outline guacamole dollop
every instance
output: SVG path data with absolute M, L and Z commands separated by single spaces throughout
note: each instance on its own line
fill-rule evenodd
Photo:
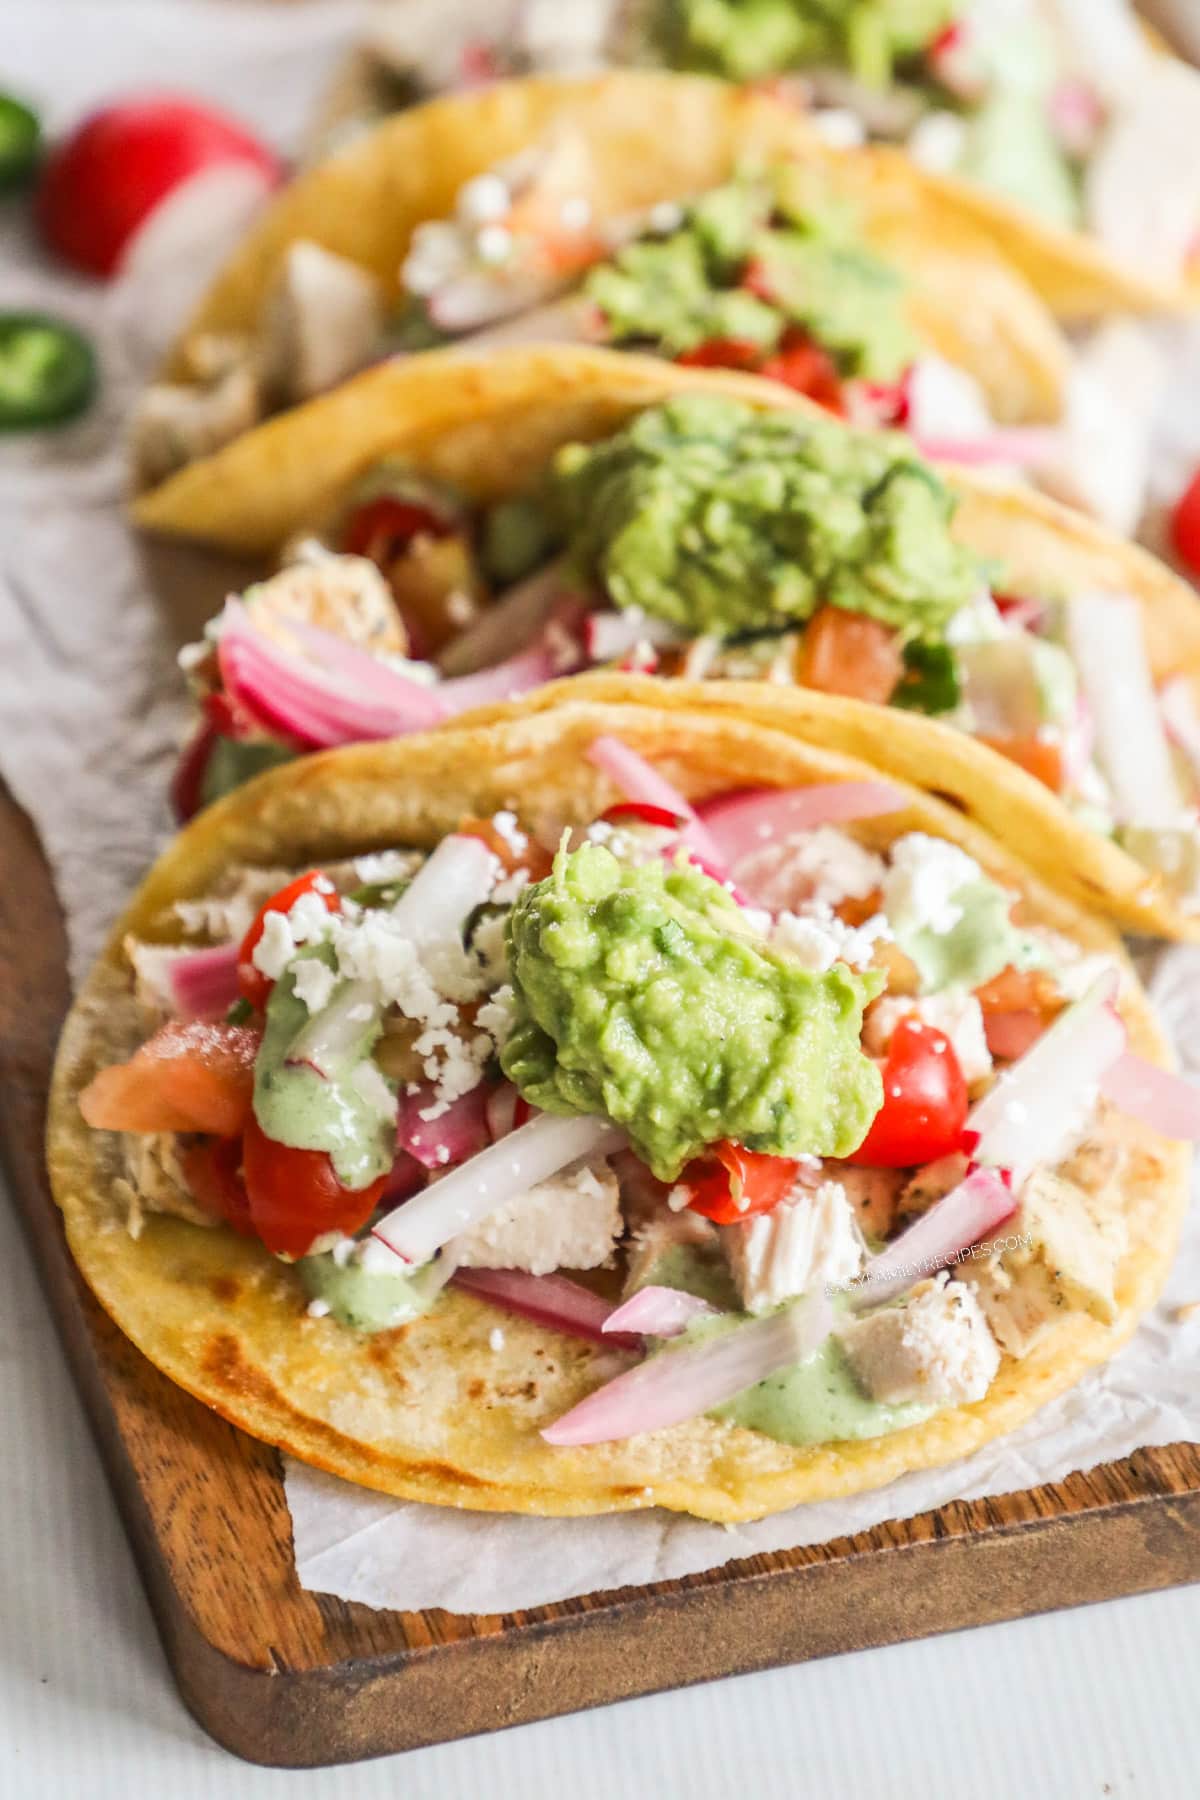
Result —
M 826 63 L 847 68 L 865 82 L 885 86 L 896 62 L 920 52 L 951 21 L 959 7 L 954 0 L 659 0 L 658 40 L 663 54 L 672 65 L 722 75 L 734 80 L 750 80 L 792 69 Z
M 860 433 L 791 412 L 758 413 L 742 402 L 690 394 L 644 412 L 616 435 L 592 445 L 567 445 L 556 456 L 552 479 L 571 561 L 580 580 L 601 586 L 618 608 L 636 607 L 695 636 L 778 630 L 804 622 L 824 602 L 878 619 L 910 638 L 939 638 L 947 622 L 976 593 L 981 576 L 975 558 L 949 535 L 954 501 L 943 483 L 898 435 Z
M 879 1072 L 860 1048 L 863 1007 L 879 988 L 879 978 L 837 964 L 819 975 L 784 957 L 747 931 L 740 910 L 716 881 L 687 865 L 624 866 L 602 845 L 586 845 L 574 852 L 559 851 L 550 877 L 524 890 L 510 914 L 507 945 L 517 1021 L 501 1056 L 504 1071 L 531 1103 L 552 1113 L 605 1114 L 625 1129 L 634 1148 L 660 1179 L 671 1180 L 708 1145 L 727 1138 L 755 1150 L 783 1156 L 847 1154 L 861 1142 L 883 1099 Z
M 896 272 L 864 246 L 849 211 L 807 191 L 798 167 L 770 179 L 744 176 L 709 193 L 686 210 L 678 229 L 628 245 L 589 275 L 584 291 L 605 317 L 612 340 L 618 343 L 648 343 L 671 356 L 680 356 L 711 340 L 735 341 L 770 355 L 790 327 L 800 327 L 835 359 L 841 372 L 884 382 L 896 378 L 916 351 L 903 311 L 903 285 Z

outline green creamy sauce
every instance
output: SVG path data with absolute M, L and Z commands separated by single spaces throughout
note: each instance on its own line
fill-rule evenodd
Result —
M 605 1114 L 626 1130 L 634 1147 L 661 1180 L 675 1180 L 683 1165 L 712 1143 L 728 1137 L 756 1151 L 782 1155 L 845 1155 L 860 1143 L 883 1099 L 879 1072 L 859 1045 L 863 1007 L 878 990 L 878 975 L 858 976 L 841 964 L 814 974 L 745 933 L 739 909 L 718 883 L 691 867 L 623 866 L 602 846 L 586 845 L 573 853 L 559 852 L 550 877 L 524 890 L 509 916 L 508 951 L 517 1022 L 500 1058 L 505 1072 L 531 1104 L 557 1114 Z
M 800 170 L 787 169 L 776 180 L 742 178 L 710 192 L 688 209 L 679 228 L 666 236 L 633 243 L 588 276 L 584 291 L 605 317 L 611 337 L 618 343 L 649 343 L 671 357 L 681 355 L 714 338 L 749 343 L 765 356 L 776 348 L 788 326 L 800 326 L 836 359 L 842 372 L 878 380 L 894 379 L 911 359 L 916 347 L 903 314 L 903 286 L 897 274 L 863 245 L 846 210 L 805 194 Z M 748 267 L 755 268 L 759 292 L 751 293 L 742 284 Z
M 949 490 L 898 435 L 858 432 L 785 412 L 761 415 L 739 402 L 694 394 L 645 411 L 617 434 L 593 445 L 567 445 L 555 458 L 553 483 L 572 563 L 582 581 L 600 585 L 617 606 L 639 608 L 696 636 L 783 629 L 804 621 L 824 602 L 877 619 L 913 638 L 939 638 L 947 622 L 977 592 L 981 574 L 976 559 L 950 536 L 954 503 Z
M 869 1399 L 857 1383 L 838 1340 L 832 1336 L 812 1358 L 765 1380 L 712 1411 L 712 1416 L 759 1432 L 795 1447 L 843 1440 L 876 1438 L 927 1419 L 935 1409 L 923 1404 L 890 1405 Z
M 337 1322 L 355 1330 L 374 1332 L 393 1328 L 429 1312 L 440 1289 L 429 1284 L 424 1269 L 413 1275 L 365 1269 L 355 1260 L 340 1266 L 328 1252 L 303 1258 L 296 1267 L 309 1297 L 325 1301 Z
M 923 992 L 932 993 L 953 987 L 972 989 L 984 984 L 1008 966 L 1024 969 L 1048 966 L 1051 958 L 1035 938 L 1018 930 L 1009 916 L 1013 898 L 1003 888 L 983 877 L 954 891 L 951 902 L 961 910 L 961 918 L 947 931 L 935 933 L 927 925 L 918 925 L 902 909 L 887 914 L 898 947 L 917 965 Z
M 734 80 L 750 80 L 792 69 L 823 63 L 848 68 L 862 80 L 880 86 L 887 84 L 895 62 L 920 52 L 954 16 L 958 8 L 954 0 L 659 0 L 658 35 L 660 53 L 674 66 L 723 75 Z
M 264 1036 L 256 1061 L 253 1106 L 258 1123 L 268 1138 L 293 1148 L 327 1151 L 339 1180 L 347 1189 L 360 1190 L 391 1170 L 395 1152 L 395 1103 L 393 1093 L 369 1054 L 381 1027 L 376 1013 L 365 1023 L 360 1039 L 351 1047 L 334 1077 L 328 1079 L 307 1066 L 287 1067 L 287 1056 L 298 1034 L 310 1021 L 309 1009 L 296 995 L 290 969 L 275 984 L 267 1006 Z M 329 961 L 330 950 L 304 952 Z

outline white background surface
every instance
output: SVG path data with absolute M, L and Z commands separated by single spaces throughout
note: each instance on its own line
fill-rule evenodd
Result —
M 1200 1738 L 1195 1678 L 1200 1592 L 1185 1590 L 720 1684 L 359 1768 L 299 1775 L 249 1770 L 215 1748 L 191 1722 L 175 1695 L 116 1517 L 10 1211 L 0 1200 L 0 1410 L 6 1453 L 0 1463 L 0 1797 L 106 1800 L 134 1789 L 171 1799 L 282 1794 L 460 1796 L 477 1789 L 491 1797 L 689 1795 L 905 1800 L 951 1792 L 968 1800 L 1029 1796 L 1176 1799 L 1197 1792 Z M 354 5 L 243 5 L 224 0 L 0 0 L 0 82 L 39 95 L 54 122 L 70 118 L 108 92 L 156 83 L 201 90 L 263 120 L 279 143 L 293 142 L 334 49 L 352 25 Z M 188 55 L 203 27 L 205 66 Z

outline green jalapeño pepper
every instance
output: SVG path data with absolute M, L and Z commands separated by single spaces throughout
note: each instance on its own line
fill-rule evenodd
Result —
M 37 115 L 28 107 L 10 95 L 0 92 L 0 191 L 15 187 L 24 183 L 32 173 L 38 161 L 41 149 L 41 128 Z
M 97 374 L 94 354 L 88 341 L 74 328 L 41 313 L 0 313 L 0 430 L 24 430 L 60 424 L 76 417 L 86 408 L 95 392 Z

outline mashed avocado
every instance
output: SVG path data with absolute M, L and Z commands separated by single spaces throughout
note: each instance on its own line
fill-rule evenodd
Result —
M 861 1141 L 882 1100 L 880 1074 L 859 1046 L 863 1007 L 878 989 L 878 977 L 857 975 L 841 964 L 817 975 L 775 953 L 745 930 L 739 909 L 718 883 L 691 867 L 623 866 L 603 846 L 587 845 L 571 854 L 560 850 L 550 877 L 524 890 L 510 916 L 507 942 L 517 1021 L 501 1057 L 504 1071 L 531 1103 L 551 1113 L 606 1114 L 626 1130 L 634 1147 L 659 1178 L 674 1181 L 683 1166 L 710 1144 L 728 1138 L 755 1150 L 784 1156 L 849 1154 Z
M 747 80 L 817 64 L 847 67 L 862 80 L 881 86 L 887 83 L 894 63 L 921 51 L 959 10 L 953 0 L 660 0 L 659 39 L 663 54 L 672 65 Z
M 254 1113 L 264 1133 L 277 1142 L 295 1148 L 327 1151 L 339 1181 L 348 1189 L 359 1190 L 390 1170 L 395 1156 L 395 1101 L 393 1092 L 369 1054 L 380 1027 L 377 1015 L 365 1022 L 360 1040 L 348 1051 L 335 1078 L 327 1078 L 309 1066 L 287 1067 L 288 1050 L 311 1017 L 305 1002 L 296 996 L 290 968 L 275 984 L 268 1002 L 264 1035 L 255 1066 Z M 330 953 L 319 950 L 305 953 L 325 957 Z
M 791 169 L 777 181 L 744 177 L 710 192 L 688 209 L 679 227 L 667 235 L 634 242 L 589 275 L 584 291 L 605 317 L 616 343 L 646 343 L 677 357 L 714 338 L 751 345 L 765 356 L 777 348 L 788 327 L 800 327 L 835 358 L 842 373 L 882 381 L 896 379 L 916 349 L 903 314 L 903 286 L 895 272 L 863 246 L 846 211 L 805 195 Z M 745 284 L 748 270 L 754 272 L 753 293 Z
M 692 394 L 644 412 L 607 441 L 566 446 L 556 457 L 552 481 L 577 577 L 602 587 L 618 607 L 637 607 L 696 636 L 783 629 L 806 620 L 822 602 L 873 617 L 913 638 L 938 638 L 951 616 L 972 598 L 981 580 L 975 559 L 949 535 L 953 501 L 946 487 L 899 436 L 858 432 L 786 412 L 760 414 L 739 402 Z

